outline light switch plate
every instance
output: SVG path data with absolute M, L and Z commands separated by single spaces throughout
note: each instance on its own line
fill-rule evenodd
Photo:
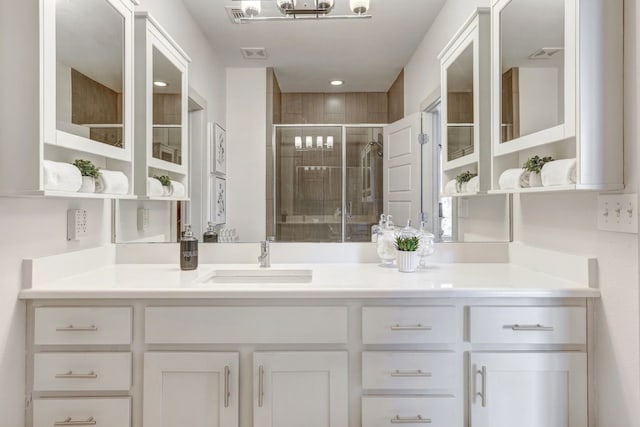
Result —
M 82 209 L 73 209 L 67 211 L 67 239 L 71 241 L 79 240 L 84 237 L 88 234 L 87 229 L 87 211 Z
M 638 201 L 637 194 L 602 194 L 598 196 L 598 230 L 607 231 L 638 234 Z

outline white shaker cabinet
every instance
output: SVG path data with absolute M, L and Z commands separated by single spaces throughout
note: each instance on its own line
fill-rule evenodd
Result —
M 239 412 L 239 354 L 232 352 L 147 352 L 144 359 L 143 427 L 180 427 L 184 426 L 205 427 L 237 427 Z
M 571 352 L 534 353 L 472 353 L 470 378 L 471 396 L 471 427 L 478 427 L 587 427 L 587 359 L 585 353 Z
M 254 427 L 348 427 L 348 361 L 346 352 L 315 352 L 257 352 L 253 354 L 254 406 Z

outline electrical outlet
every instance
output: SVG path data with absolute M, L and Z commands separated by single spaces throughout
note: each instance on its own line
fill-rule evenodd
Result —
M 614 195 L 602 194 L 598 196 L 598 230 L 607 231 L 638 234 L 638 203 L 637 194 L 620 194 Z
M 74 210 L 68 210 L 67 215 L 67 239 L 71 241 L 79 240 L 84 237 L 88 234 L 87 229 L 87 211 L 82 209 L 76 209 Z
M 139 208 L 137 211 L 137 220 L 138 230 L 140 231 L 144 231 L 148 230 L 150 221 L 149 215 L 150 217 L 149 209 L 145 208 Z

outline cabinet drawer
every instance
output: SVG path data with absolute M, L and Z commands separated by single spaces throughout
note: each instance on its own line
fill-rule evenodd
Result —
M 131 388 L 131 353 L 36 353 L 34 357 L 34 390 L 39 391 L 96 391 L 105 390 L 109 391 L 120 390 L 125 391 Z
M 132 309 L 128 307 L 98 307 L 84 308 L 66 307 L 62 308 L 56 307 L 37 307 L 35 311 L 35 334 L 34 341 L 36 345 L 75 345 L 96 344 L 127 345 L 131 343 L 132 335 Z
M 410 425 L 429 425 L 429 427 L 451 427 L 456 425 L 455 398 L 445 397 L 362 397 L 362 427 L 377 427 L 397 424 Z
M 236 344 L 249 343 L 255 344 L 272 343 L 347 343 L 347 307 L 150 307 L 145 309 L 145 341 L 150 344 L 171 343 L 181 344 L 186 343 L 194 344 L 201 343 L 232 343 Z
M 501 343 L 524 344 L 586 344 L 586 311 L 584 307 L 470 307 L 470 338 L 472 343 L 478 343 L 497 344 Z
M 451 389 L 456 387 L 457 372 L 463 367 L 456 368 L 456 358 L 454 353 L 450 352 L 363 352 L 362 361 L 362 380 L 364 389 L 413 390 L 440 389 Z
M 412 344 L 435 343 L 452 343 L 458 341 L 461 327 L 455 307 L 431 307 L 363 307 L 362 312 L 363 344 Z
M 33 421 L 33 427 L 53 427 L 76 426 L 113 427 L 129 427 L 131 418 L 130 411 L 130 398 L 70 398 L 68 399 L 38 399 L 34 400 Z

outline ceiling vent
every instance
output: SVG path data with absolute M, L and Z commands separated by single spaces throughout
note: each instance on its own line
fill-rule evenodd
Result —
M 227 14 L 230 20 L 233 24 L 241 24 L 243 23 L 242 19 L 247 17 L 244 13 L 241 8 L 238 7 L 228 6 L 226 7 L 225 7 Z
M 267 52 L 265 48 L 241 48 L 241 50 L 242 54 L 245 59 L 254 60 L 262 60 L 267 59 Z
M 565 50 L 561 47 L 548 47 L 546 48 L 541 48 L 532 53 L 528 58 L 532 60 L 542 60 L 551 59 L 554 55 Z

